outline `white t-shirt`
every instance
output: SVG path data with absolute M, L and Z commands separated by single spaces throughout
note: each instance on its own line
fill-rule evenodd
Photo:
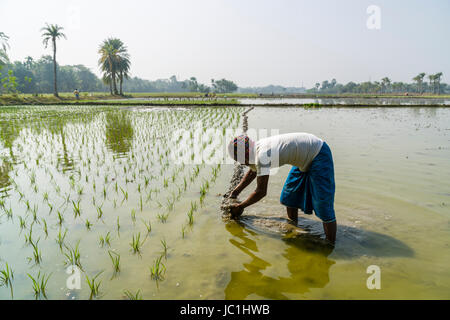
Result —
M 310 133 L 289 133 L 269 137 L 258 140 L 255 144 L 255 159 L 254 164 L 250 164 L 249 166 L 251 170 L 256 171 L 258 176 L 270 175 L 270 168 L 280 167 L 287 164 L 298 167 L 301 171 L 305 172 L 308 171 L 310 164 L 320 151 L 324 141 Z

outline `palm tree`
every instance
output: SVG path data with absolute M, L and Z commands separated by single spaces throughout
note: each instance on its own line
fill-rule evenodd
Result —
M 434 75 L 434 80 L 437 86 L 438 90 L 438 95 L 440 95 L 440 86 L 441 88 L 440 84 L 441 78 L 443 74 L 444 73 L 440 72 Z
M 428 74 L 428 78 L 430 83 L 430 88 L 432 89 L 432 93 L 435 93 L 435 75 L 430 74 L 429 76 Z
M 123 91 L 122 88 L 123 84 L 123 80 L 124 78 L 129 79 L 130 74 L 129 72 L 131 64 L 128 53 L 123 55 L 123 56 L 119 58 L 118 65 L 118 69 L 119 87 L 119 91 L 120 95 L 123 95 Z
M 417 82 L 418 89 L 417 89 L 420 94 L 424 93 L 423 92 L 423 88 L 422 90 L 423 84 L 423 80 L 425 76 L 425 73 L 419 73 L 417 76 L 412 79 L 412 80 Z
M 118 94 L 116 79 L 121 74 L 122 78 L 128 76 L 128 72 L 130 63 L 129 60 L 129 56 L 127 52 L 127 48 L 121 40 L 116 38 L 109 38 L 104 40 L 99 49 L 100 58 L 98 62 L 100 68 L 103 73 L 103 77 L 104 83 L 109 77 L 109 84 L 112 85 L 111 90 L 114 94 Z
M 385 77 L 381 79 L 382 92 L 384 92 L 385 93 L 391 82 L 391 80 L 387 77 Z
M 41 29 L 42 33 L 43 41 L 43 43 L 46 49 L 50 40 L 52 41 L 53 55 L 53 62 L 54 84 L 54 96 L 58 98 L 57 81 L 57 74 L 56 51 L 56 40 L 60 38 L 62 38 L 67 39 L 65 34 L 60 31 L 64 29 L 63 28 L 55 24 L 56 25 L 51 24 L 50 26 L 47 22 L 46 26 Z
M 5 34 L 6 33 L 0 32 L 0 41 L 1 45 L 0 52 L 0 69 L 6 64 L 9 62 L 9 59 L 6 51 L 8 47 L 9 49 L 8 41 L 9 37 Z

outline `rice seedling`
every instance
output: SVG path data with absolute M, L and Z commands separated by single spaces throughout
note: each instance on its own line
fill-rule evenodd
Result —
M 157 217 L 160 222 L 165 223 L 167 221 L 169 214 L 170 213 L 165 213 L 167 214 L 157 214 Z
M 75 204 L 75 201 L 72 201 L 73 207 L 74 218 L 75 218 L 81 215 L 80 204 L 80 200 L 78 200 Z
M 126 200 L 128 200 L 128 191 L 125 191 L 121 186 L 120 188 L 123 194 L 124 198 L 122 202 Z
M 97 277 L 104 271 L 101 271 L 92 278 L 90 279 L 87 274 L 86 277 L 86 281 L 90 289 L 90 295 L 89 299 L 91 300 L 94 298 L 99 296 L 99 289 L 101 282 L 102 281 L 98 281 L 97 283 Z
M 167 243 L 165 239 L 161 239 L 160 241 L 163 249 L 162 254 L 163 254 L 166 259 L 167 257 L 168 247 Z
M 140 237 L 140 232 L 135 235 L 134 233 L 132 237 L 132 241 L 130 244 L 132 248 L 133 253 L 140 253 L 140 249 L 143 244 L 145 241 L 145 240 L 141 242 Z
M 25 229 L 26 227 L 26 220 L 20 216 L 19 215 L 19 219 L 20 229 Z
M 186 226 L 184 225 L 182 225 L 181 230 L 182 237 L 184 240 L 186 231 Z
M 62 250 L 62 246 L 64 245 L 64 241 L 67 233 L 67 228 L 64 233 L 61 233 L 61 228 L 58 232 L 57 239 L 56 237 L 56 242 L 57 242 L 61 250 Z
M 101 247 L 104 247 L 102 246 L 106 245 L 110 246 L 110 232 L 109 232 L 103 237 L 104 236 L 100 236 L 99 241 Z
M 188 221 L 189 225 L 191 225 L 192 226 L 194 222 L 194 215 L 193 217 L 194 211 L 193 212 L 192 207 L 188 212 Z
M 132 209 L 131 214 L 131 219 L 134 224 L 136 221 L 136 213 L 135 209 Z
M 77 190 L 77 194 L 81 196 L 83 193 L 84 188 L 82 186 L 78 186 Z
M 60 211 L 58 209 L 57 213 L 58 221 L 57 223 L 61 226 L 64 220 L 64 219 Z
M 81 255 L 79 249 L 79 241 L 74 248 L 66 246 L 65 246 L 68 251 L 69 252 L 64 253 L 64 255 L 66 258 L 65 265 L 76 265 L 81 269 L 82 269 L 81 262 Z M 65 236 L 66 232 L 65 234 L 64 232 L 64 238 Z
M 162 260 L 163 256 L 161 255 L 160 257 L 156 259 L 150 269 L 151 278 L 154 280 L 163 280 L 166 269 L 164 263 L 162 263 Z
M 40 263 L 42 260 L 41 252 L 38 247 L 38 243 L 40 239 L 39 239 L 35 242 L 37 243 L 33 243 L 31 240 L 30 244 L 32 245 L 33 249 L 33 256 L 35 263 L 36 264 L 40 264 Z
M 43 225 L 43 230 L 46 236 L 47 239 L 48 236 L 48 230 L 47 223 L 45 219 L 42 219 Z
M 49 208 L 49 216 L 53 210 L 53 205 L 52 204 L 48 202 L 47 204 Z
M 87 218 L 85 224 L 85 225 L 88 231 L 89 230 L 90 230 L 92 226 L 92 224 Z
M 100 207 L 99 205 L 96 209 L 97 211 L 97 219 L 99 220 L 101 219 L 103 215 L 103 211 L 102 209 L 103 203 Z
M 33 242 L 32 237 L 33 225 L 34 221 L 30 226 L 29 232 L 26 234 L 25 235 L 25 243 L 27 244 L 31 244 Z
M 35 278 L 29 274 L 27 274 L 32 281 L 33 283 L 33 288 L 34 294 L 36 299 L 39 299 L 42 295 L 46 300 L 47 298 L 46 290 L 47 284 L 47 283 L 51 275 L 50 273 L 47 277 L 45 273 L 43 273 L 41 277 L 41 274 L 39 270 L 37 277 Z
M 7 219 L 11 219 L 12 221 L 13 216 L 13 212 L 11 207 L 8 209 L 5 208 L 4 210 L 7 217 Z
M 134 294 L 127 290 L 124 290 L 123 292 L 125 296 L 126 296 L 128 300 L 142 300 L 142 296 L 140 292 L 140 290 L 139 290 Z
M 119 232 L 121 226 L 120 225 L 120 217 L 117 217 L 117 232 Z
M 108 253 L 113 264 L 113 268 L 114 274 L 119 273 L 120 271 L 120 254 L 114 252 L 110 250 L 109 249 Z
M 151 223 L 150 221 L 146 222 L 146 221 L 142 219 L 143 222 L 147 230 L 147 234 L 149 234 L 151 231 L 152 230 Z
M 43 200 L 44 202 L 48 202 L 49 198 L 49 196 L 48 192 L 44 192 L 43 196 Z
M 2 286 L 9 287 L 10 289 L 11 297 L 13 300 L 13 289 L 12 282 L 14 278 L 14 274 L 13 270 L 9 267 L 8 263 L 5 263 L 5 266 L 3 270 L 0 270 L 0 287 Z

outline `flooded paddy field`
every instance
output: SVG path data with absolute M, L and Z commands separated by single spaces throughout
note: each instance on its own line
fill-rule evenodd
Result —
M 121 299 L 133 296 L 149 299 L 387 299 L 450 298 L 450 114 L 450 108 L 323 108 L 315 109 L 258 107 L 248 113 L 248 129 L 266 129 L 281 133 L 296 131 L 310 132 L 324 139 L 331 147 L 335 163 L 338 234 L 335 249 L 312 240 L 322 236 L 321 222 L 314 216 L 300 215 L 299 226 L 312 236 L 300 237 L 284 235 L 273 221 L 286 221 L 285 209 L 279 204 L 279 195 L 289 169 L 283 166 L 276 175 L 270 177 L 268 194 L 261 202 L 247 209 L 240 221 L 223 220 L 220 209 L 222 196 L 228 188 L 235 165 L 208 161 L 220 153 L 227 141 L 227 129 L 241 129 L 245 107 L 165 108 L 75 107 L 11 107 L 0 110 L 0 271 L 12 270 L 13 277 L 0 288 L 0 299 L 43 299 Z M 204 130 L 214 128 L 219 134 L 219 145 L 209 138 L 196 145 L 173 137 L 178 130 L 194 134 L 198 125 Z M 378 265 L 381 271 L 381 290 L 369 290 L 366 285 L 369 265 Z M 80 275 L 79 290 L 68 269 L 75 265 Z M 253 185 L 241 195 L 241 200 L 252 191 Z M 207 158 L 196 159 L 200 153 Z

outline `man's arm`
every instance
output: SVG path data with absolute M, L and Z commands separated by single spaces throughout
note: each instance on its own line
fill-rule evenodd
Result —
M 268 179 L 269 181 L 269 175 L 264 175 L 266 176 L 261 176 L 257 177 L 257 186 L 255 191 L 251 193 L 249 197 L 244 201 L 238 204 L 233 205 L 231 208 L 231 213 L 233 217 L 237 217 L 241 215 L 244 209 L 245 208 L 261 200 L 267 193 Z
M 231 198 L 235 198 L 252 182 L 256 177 L 257 173 L 254 171 L 253 171 L 250 169 L 244 176 L 240 183 L 239 183 L 233 191 L 230 196 Z

